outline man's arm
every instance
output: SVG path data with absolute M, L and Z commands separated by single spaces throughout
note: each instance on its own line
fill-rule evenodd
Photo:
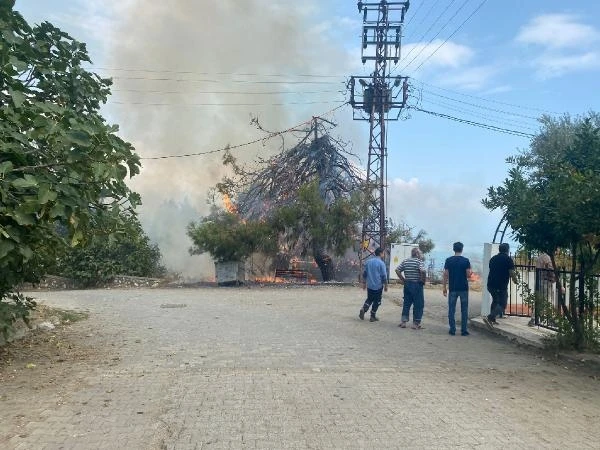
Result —
M 449 273 L 447 269 L 444 270 L 443 281 L 443 295 L 446 296 L 447 294 L 447 286 L 449 275 Z
M 397 275 L 401 284 L 404 284 L 405 282 L 406 281 L 404 276 L 403 275 L 403 267 L 401 263 L 395 270 L 395 272 Z

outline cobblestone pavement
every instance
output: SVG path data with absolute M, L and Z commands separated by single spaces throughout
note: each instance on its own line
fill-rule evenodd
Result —
M 70 378 L 59 381 L 60 387 L 40 387 L 34 398 L 19 395 L 27 381 L 23 374 L 0 387 L 0 447 L 7 449 L 318 449 L 549 448 L 600 449 L 600 383 L 594 374 L 543 359 L 532 351 L 474 331 L 469 337 L 448 336 L 443 298 L 438 291 L 427 291 L 424 330 L 398 329 L 400 288 L 385 293 L 379 322 L 359 321 L 357 314 L 365 294 L 357 287 L 263 287 L 246 288 L 157 289 L 36 292 L 35 296 L 47 305 L 89 311 L 90 319 L 72 325 L 81 345 L 98 347 L 99 359 L 74 361 Z M 471 314 L 480 313 L 475 304 Z

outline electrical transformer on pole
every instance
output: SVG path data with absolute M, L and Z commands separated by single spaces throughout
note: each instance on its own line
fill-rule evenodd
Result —
M 349 84 L 354 120 L 369 121 L 370 131 L 366 185 L 368 190 L 368 208 L 367 215 L 363 222 L 359 256 L 361 271 L 365 259 L 372 255 L 377 247 L 385 248 L 387 223 L 386 213 L 387 161 L 387 146 L 386 121 L 399 119 L 401 110 L 405 106 L 408 95 L 408 77 L 390 76 L 390 64 L 397 64 L 400 58 L 402 33 L 405 14 L 409 7 L 409 1 L 393 2 L 383 0 L 379 2 L 366 2 L 358 1 L 358 11 L 363 14 L 362 47 L 361 57 L 364 65 L 368 61 L 374 61 L 375 66 L 371 76 L 351 76 Z

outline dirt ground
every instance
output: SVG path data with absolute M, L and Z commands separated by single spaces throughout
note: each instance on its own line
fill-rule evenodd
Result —
M 107 354 L 104 348 L 95 348 L 86 346 L 81 336 L 86 333 L 80 327 L 74 326 L 77 322 L 87 319 L 86 315 L 52 308 L 41 305 L 32 313 L 31 322 L 34 329 L 27 331 L 24 337 L 0 346 L 0 387 L 0 402 L 7 400 L 9 395 L 16 395 L 35 400 L 38 392 L 50 393 L 57 406 L 61 404 L 65 392 L 76 388 L 75 384 L 79 382 L 77 375 L 83 365 L 102 359 Z M 25 415 L 16 410 L 11 422 L 2 424 L 7 428 L 21 428 L 24 424 Z M 40 323 L 56 323 L 54 329 L 36 328 Z

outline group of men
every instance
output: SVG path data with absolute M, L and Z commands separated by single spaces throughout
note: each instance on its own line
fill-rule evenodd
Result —
M 460 298 L 461 310 L 461 336 L 468 336 L 468 280 L 471 275 L 471 265 L 469 259 L 461 255 L 464 247 L 461 242 L 455 242 L 453 246 L 454 255 L 446 259 L 444 267 L 443 295 L 448 297 L 448 307 L 449 335 L 456 335 L 456 329 L 455 315 L 457 302 Z M 411 257 L 404 260 L 394 269 L 403 287 L 404 300 L 399 327 L 406 328 L 409 322 L 411 307 L 413 318 L 411 328 L 417 330 L 422 329 L 422 319 L 424 307 L 424 286 L 426 279 L 426 272 L 421 251 L 416 247 L 411 250 Z M 383 291 L 387 291 L 388 280 L 386 266 L 384 262 L 385 257 L 383 249 L 377 248 L 375 252 L 375 257 L 368 259 L 363 269 L 363 289 L 367 289 L 367 298 L 359 312 L 359 317 L 362 321 L 370 309 L 370 322 L 379 321 L 376 314 L 380 305 Z
M 468 336 L 468 301 L 469 287 L 468 280 L 472 276 L 470 260 L 462 255 L 464 245 L 460 242 L 454 242 L 453 247 L 454 255 L 446 259 L 444 266 L 443 285 L 443 295 L 448 297 L 448 314 L 449 334 L 454 336 L 456 332 L 456 306 L 459 299 L 461 308 L 461 336 Z M 403 286 L 404 300 L 399 328 L 407 328 L 411 307 L 413 315 L 412 329 L 422 329 L 422 319 L 424 307 L 424 286 L 426 279 L 426 272 L 421 251 L 416 247 L 411 250 L 411 256 L 400 263 L 394 270 Z M 507 305 L 509 281 L 518 282 L 514 267 L 514 261 L 509 255 L 509 245 L 503 242 L 499 247 L 499 252 L 490 259 L 487 288 L 492 298 L 489 315 L 484 317 L 484 322 L 491 327 L 497 324 L 496 318 L 504 316 Z M 364 320 L 366 314 L 370 309 L 370 322 L 379 321 L 376 314 L 381 303 L 383 291 L 387 291 L 388 280 L 383 248 L 376 248 L 374 257 L 367 260 L 363 272 L 363 289 L 367 289 L 367 298 L 359 312 L 359 319 Z M 548 268 L 549 257 L 543 253 L 538 259 L 538 267 L 541 263 L 544 269 Z M 532 316 L 533 322 L 536 312 Z

